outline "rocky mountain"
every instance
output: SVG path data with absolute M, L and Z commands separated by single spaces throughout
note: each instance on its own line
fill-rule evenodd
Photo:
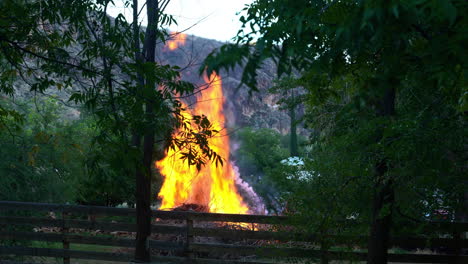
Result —
M 276 103 L 280 99 L 278 95 L 273 95 L 267 92 L 276 77 L 276 67 L 271 61 L 264 64 L 262 69 L 258 73 L 258 85 L 259 91 L 249 93 L 250 89 L 244 85 L 239 87 L 242 73 L 241 67 L 236 67 L 233 71 L 225 72 L 221 72 L 224 96 L 225 96 L 225 114 L 228 127 L 234 127 L 239 128 L 247 126 L 258 128 L 272 128 L 283 134 L 288 133 L 290 120 L 286 111 L 280 109 Z M 158 60 L 163 63 L 167 63 L 173 65 L 177 65 L 183 69 L 182 74 L 182 78 L 187 81 L 197 84 L 203 84 L 206 82 L 199 75 L 199 68 L 201 63 L 206 56 L 216 48 L 220 47 L 224 43 L 214 40 L 206 39 L 190 35 L 182 37 L 186 42 L 179 41 L 178 46 L 173 50 L 170 49 L 168 43 L 159 45 Z M 180 39 L 180 35 L 175 37 Z

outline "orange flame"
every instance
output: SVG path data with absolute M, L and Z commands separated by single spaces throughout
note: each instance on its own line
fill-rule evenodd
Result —
M 183 33 L 174 33 L 172 38 L 166 42 L 166 45 L 170 51 L 172 51 L 176 49 L 180 46 L 185 45 L 187 35 Z
M 184 204 L 196 204 L 208 208 L 210 212 L 219 213 L 232 213 L 243 214 L 247 213 L 249 209 L 238 192 L 235 183 L 235 172 L 233 167 L 229 160 L 229 154 L 230 150 L 229 139 L 228 135 L 217 135 L 209 139 L 209 146 L 225 160 L 224 165 L 217 166 L 213 163 L 208 163 L 198 172 L 194 166 L 189 167 L 187 162 L 181 159 L 180 150 L 176 148 L 175 150 L 170 149 L 163 160 L 156 162 L 156 164 L 164 178 L 164 182 L 158 196 L 162 199 L 161 209 L 168 209 L 175 208 Z M 223 110 L 224 96 L 223 98 L 222 83 L 220 77 L 213 73 L 208 81 L 207 77 L 205 80 L 209 85 L 208 89 L 202 91 L 201 95 L 197 97 L 198 103 L 192 113 L 184 113 L 185 117 L 189 119 L 191 115 L 198 115 L 205 114 L 212 124 L 215 130 L 222 131 L 225 121 Z

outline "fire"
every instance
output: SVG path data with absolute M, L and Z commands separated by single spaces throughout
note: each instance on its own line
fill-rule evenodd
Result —
M 176 148 L 175 150 L 170 149 L 163 160 L 156 162 L 156 164 L 164 178 L 164 182 L 160 191 L 159 196 L 162 200 L 161 209 L 171 209 L 186 204 L 195 204 L 208 208 L 210 212 L 219 213 L 232 213 L 243 214 L 247 213 L 249 209 L 238 192 L 235 182 L 235 171 L 233 165 L 229 162 L 230 144 L 228 135 L 220 135 L 226 133 L 221 133 L 209 139 L 209 146 L 224 159 L 224 164 L 216 166 L 214 163 L 208 163 L 199 171 L 193 166 L 188 166 L 188 162 L 181 159 L 180 151 Z M 212 74 L 208 80 L 205 76 L 205 81 L 210 87 L 206 89 L 197 97 L 197 103 L 195 109 L 191 111 L 187 109 L 186 119 L 193 115 L 205 114 L 212 124 L 215 130 L 223 131 L 225 120 L 223 109 L 224 98 L 222 88 L 222 81 L 218 75 Z
M 166 45 L 170 51 L 172 51 L 176 49 L 180 46 L 185 45 L 187 35 L 183 33 L 174 33 L 172 38 L 166 42 Z

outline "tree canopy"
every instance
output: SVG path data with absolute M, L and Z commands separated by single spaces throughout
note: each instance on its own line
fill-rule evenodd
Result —
M 467 67 L 466 47 L 468 43 L 466 1 L 386 1 L 374 0 L 352 1 L 307 1 L 257 0 L 245 8 L 240 20 L 244 24 L 232 44 L 226 44 L 207 58 L 204 65 L 210 71 L 233 68 L 237 65 L 244 65 L 243 83 L 256 90 L 256 72 L 266 59 L 273 59 L 278 67 L 278 76 L 292 76 L 295 71 L 301 73 L 295 82 L 306 89 L 307 124 L 318 131 L 311 140 L 311 159 L 307 165 L 311 175 L 308 184 L 285 181 L 286 175 L 278 175 L 278 179 L 285 188 L 294 212 L 304 215 L 308 228 L 337 226 L 336 220 L 350 217 L 366 224 L 370 234 L 369 247 L 369 263 L 381 263 L 385 261 L 389 233 L 402 231 L 400 221 L 419 222 L 433 214 L 434 210 L 444 208 L 456 217 L 466 216 L 466 204 L 463 194 L 466 189 L 466 155 Z

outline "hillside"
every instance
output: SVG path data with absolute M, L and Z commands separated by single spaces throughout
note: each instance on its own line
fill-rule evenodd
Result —
M 241 67 L 237 67 L 234 71 L 226 72 L 221 72 L 223 86 L 223 90 L 225 97 L 225 113 L 228 127 L 234 127 L 239 128 L 247 126 L 258 128 L 272 128 L 283 134 L 288 133 L 289 125 L 289 117 L 285 111 L 279 110 L 276 104 L 279 98 L 278 96 L 269 94 L 268 90 L 271 86 L 273 81 L 276 76 L 276 69 L 274 63 L 270 61 L 261 68 L 258 73 L 258 92 L 253 92 L 249 94 L 249 88 L 245 86 L 239 86 L 241 78 L 242 71 Z M 187 81 L 197 84 L 204 84 L 204 79 L 198 75 L 200 64 L 207 55 L 216 48 L 220 47 L 223 43 L 218 41 L 197 37 L 192 35 L 188 35 L 184 44 L 180 44 L 175 50 L 171 50 L 162 43 L 159 46 L 158 58 L 159 62 L 179 66 L 183 69 L 182 74 L 182 78 Z

